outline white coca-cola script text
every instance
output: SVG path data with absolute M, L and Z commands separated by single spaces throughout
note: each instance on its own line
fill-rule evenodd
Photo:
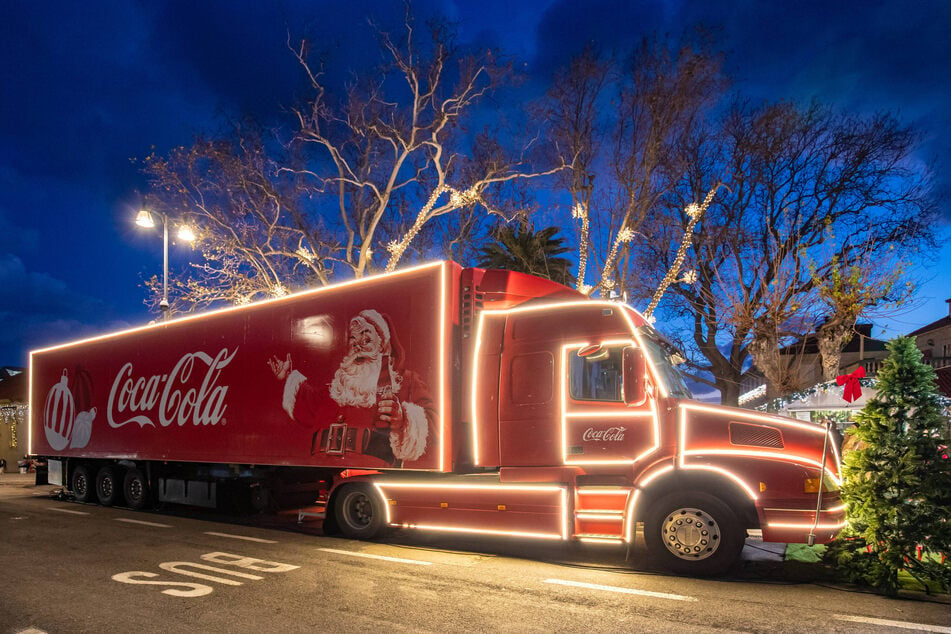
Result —
M 185 354 L 168 374 L 135 377 L 132 362 L 127 363 L 120 369 L 113 382 L 109 397 L 107 413 L 108 424 L 115 429 L 134 422 L 143 427 L 147 425 L 156 426 L 153 417 L 157 415 L 159 424 L 164 428 L 174 424 L 182 426 L 189 422 L 195 425 L 216 425 L 221 421 L 227 407 L 225 400 L 229 387 L 217 384 L 221 372 L 232 360 L 237 352 L 222 348 L 214 358 L 202 351 Z M 204 365 L 204 376 L 199 375 Z
M 582 439 L 586 442 L 592 441 L 601 442 L 619 442 L 624 440 L 626 428 L 621 426 L 617 426 L 604 429 L 595 429 L 592 427 L 587 428 L 583 434 Z

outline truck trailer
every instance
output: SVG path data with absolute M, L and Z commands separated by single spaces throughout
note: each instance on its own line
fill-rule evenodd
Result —
M 839 448 L 828 428 L 811 422 L 693 401 L 672 361 L 673 349 L 641 314 L 623 303 L 593 299 L 552 281 L 509 271 L 463 268 L 452 262 L 438 262 L 255 303 L 166 321 L 30 352 L 30 453 L 47 461 L 50 483 L 68 487 L 77 501 L 142 509 L 163 502 L 212 507 L 228 502 L 259 509 L 307 504 L 322 518 L 325 531 L 367 540 L 393 528 L 631 545 L 641 523 L 648 553 L 667 569 L 694 575 L 722 574 L 737 560 L 749 530 L 760 530 L 764 541 L 826 543 L 844 526 Z

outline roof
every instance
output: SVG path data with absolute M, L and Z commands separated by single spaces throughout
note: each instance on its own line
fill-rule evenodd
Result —
M 886 341 L 871 337 L 872 324 L 866 323 L 858 323 L 853 328 L 853 334 L 842 350 L 843 353 L 857 353 L 862 349 L 865 353 L 886 352 Z M 784 347 L 780 349 L 780 354 L 790 355 L 813 354 L 819 354 L 818 341 L 818 336 L 813 332 L 797 342 Z
M 26 402 L 28 389 L 27 374 L 24 372 L 0 380 L 0 401 L 8 400 L 11 401 Z
M 908 336 L 918 336 L 934 330 L 949 326 L 951 326 L 951 316 L 947 316 L 916 330 L 908 334 Z

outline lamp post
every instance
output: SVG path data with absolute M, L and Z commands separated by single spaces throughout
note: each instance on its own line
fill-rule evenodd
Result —
M 159 212 L 155 212 L 161 217 L 163 226 L 163 296 L 160 306 L 164 320 L 168 319 L 169 304 L 168 299 L 168 229 L 169 219 L 166 213 Z M 151 211 L 143 209 L 137 213 L 135 221 L 137 225 L 148 228 L 154 228 L 155 222 Z M 194 234 L 188 226 L 184 225 L 178 228 L 178 238 L 191 243 L 195 238 Z

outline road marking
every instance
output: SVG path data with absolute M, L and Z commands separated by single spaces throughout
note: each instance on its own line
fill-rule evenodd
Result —
M 154 527 L 165 528 L 172 528 L 172 526 L 170 525 L 127 518 L 115 518 L 115 521 L 148 526 Z
M 90 515 L 90 513 L 86 512 L 79 511 L 55 507 L 46 507 L 50 510 L 65 513 L 79 515 Z
M 205 532 L 206 535 L 229 538 L 260 543 L 264 543 L 273 544 L 278 543 L 277 541 L 252 537 L 215 532 Z
M 951 633 L 951 627 L 947 627 L 899 621 L 856 616 L 844 615 L 838 614 L 833 617 L 839 620 L 876 625 L 887 627 L 892 627 L 920 631 L 943 633 Z
M 692 602 L 699 601 L 695 597 L 673 594 L 656 592 L 595 584 L 557 579 L 546 579 L 545 583 L 589 589 L 636 595 L 673 600 Z
M 376 559 L 399 563 L 428 566 L 433 564 L 431 562 L 409 559 L 371 554 L 344 550 L 325 548 L 318 548 L 320 551 L 345 555 L 363 558 Z

